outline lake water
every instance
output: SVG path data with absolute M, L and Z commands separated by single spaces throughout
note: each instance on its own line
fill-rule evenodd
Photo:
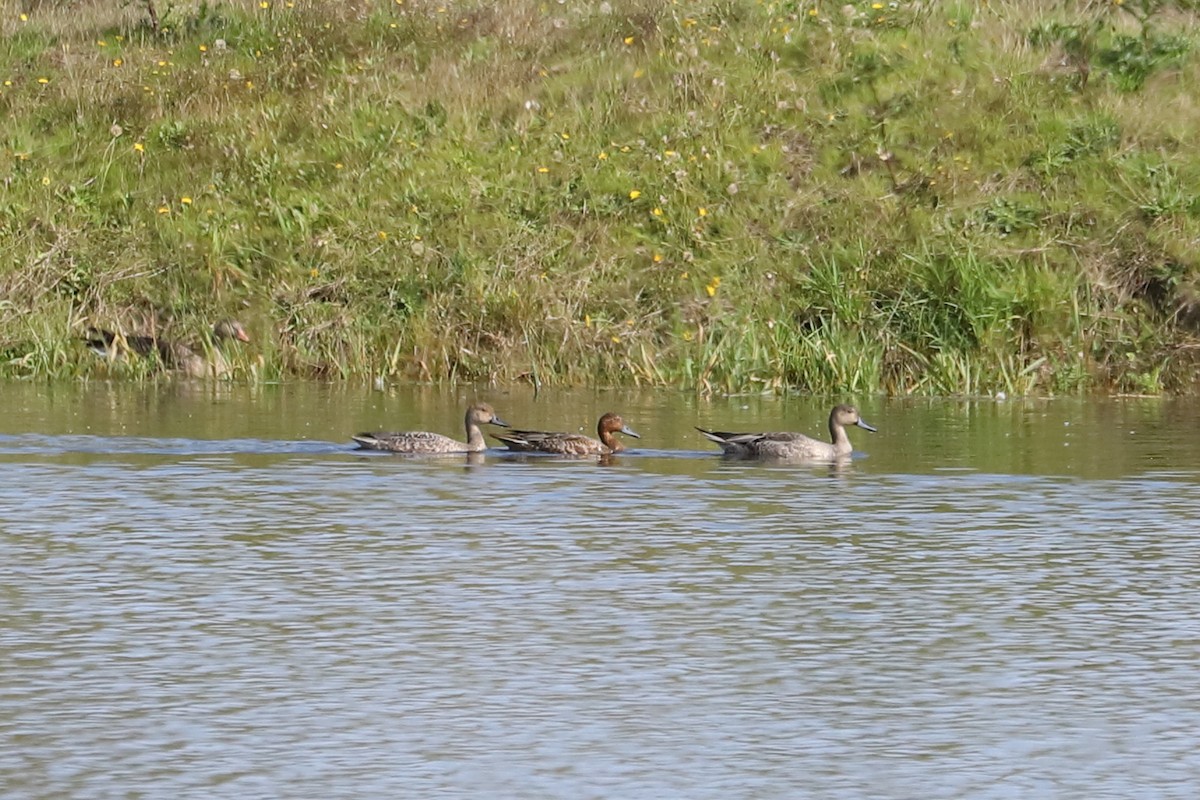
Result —
M 691 427 L 803 431 L 822 436 L 831 399 L 699 398 L 688 394 L 372 389 L 324 386 L 90 385 L 0 384 L 0 792 L 4 798 L 922 798 L 1196 798 L 1200 786 L 1200 408 L 1194 400 L 856 400 L 878 432 L 850 431 L 859 456 L 842 468 L 726 462 Z M 353 451 L 347 436 L 360 430 L 423 428 L 461 436 L 463 407 L 478 397 L 517 427 L 590 430 L 601 412 L 617 409 L 642 436 L 638 452 L 601 462 L 501 456 L 417 459 Z

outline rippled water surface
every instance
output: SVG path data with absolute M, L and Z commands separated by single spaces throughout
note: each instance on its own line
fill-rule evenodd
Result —
M 851 431 L 859 456 L 843 468 L 725 462 L 691 428 L 822 430 L 830 400 L 745 398 L 702 400 L 689 395 L 349 389 L 324 387 L 60 386 L 0 385 L 0 796 L 27 798 L 392 797 L 625 798 L 1196 798 L 1200 786 L 1200 408 L 1191 400 L 859 401 L 878 434 Z M 578 430 L 613 408 L 643 435 L 639 451 L 606 462 L 507 457 L 415 459 L 353 451 L 346 435 L 364 429 L 420 427 L 460 435 L 462 408 L 479 396 L 520 427 Z

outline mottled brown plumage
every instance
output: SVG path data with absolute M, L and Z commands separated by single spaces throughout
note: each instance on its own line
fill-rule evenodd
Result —
M 598 439 L 575 433 L 514 430 L 501 434 L 492 434 L 493 438 L 502 442 L 511 450 L 525 452 L 539 452 L 572 456 L 606 455 L 620 452 L 626 449 L 624 445 L 614 434 L 620 433 L 637 438 L 641 437 L 626 425 L 618 414 L 610 412 L 601 417 L 597 425 Z
M 249 338 L 240 322 L 233 320 L 223 320 L 214 325 L 210 341 L 200 345 L 192 345 L 168 337 L 153 335 L 124 334 L 97 328 L 89 329 L 85 341 L 89 348 L 106 358 L 119 359 L 131 354 L 147 358 L 156 358 L 164 369 L 180 372 L 192 378 L 223 377 L 231 371 L 229 363 L 220 348 L 225 340 L 249 342 Z
M 424 431 L 361 433 L 351 437 L 362 449 L 386 451 L 400 453 L 434 455 L 479 452 L 486 449 L 486 443 L 479 425 L 492 424 L 504 427 L 509 426 L 497 416 L 491 406 L 485 403 L 479 403 L 468 407 L 464 421 L 468 441 L 464 443 L 443 435 Z

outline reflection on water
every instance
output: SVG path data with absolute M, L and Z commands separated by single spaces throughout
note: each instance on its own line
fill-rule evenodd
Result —
M 1177 402 L 877 403 L 859 401 L 879 434 L 853 437 L 866 455 L 841 469 L 725 462 L 689 428 L 821 430 L 828 403 L 640 395 L 488 396 L 505 418 L 529 428 L 583 428 L 611 405 L 642 433 L 646 450 L 602 463 L 488 453 L 480 458 L 418 459 L 354 452 L 344 434 L 358 429 L 419 427 L 457 434 L 465 396 L 422 392 L 385 394 L 317 387 L 200 390 L 0 386 L 0 566 L 0 787 L 11 797 L 596 797 L 1192 798 L 1200 777 L 1200 704 L 1194 674 L 1200 651 L 1200 560 L 1193 538 L 1200 507 L 1197 410 Z

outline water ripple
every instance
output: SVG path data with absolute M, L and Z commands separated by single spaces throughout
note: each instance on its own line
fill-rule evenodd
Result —
M 1191 534 L 1200 512 L 1200 482 L 1187 470 L 1096 480 L 951 470 L 922 474 L 775 468 L 651 454 L 604 464 L 553 460 L 372 458 L 328 443 L 17 436 L 0 439 L 5 479 L 0 485 L 0 561 L 4 566 L 0 669 L 0 781 L 13 796 L 350 796 L 902 798 L 1191 797 L 1200 778 L 1200 692 L 1193 677 L 1200 650 L 1200 559 Z M 82 461 L 44 457 L 84 453 Z

